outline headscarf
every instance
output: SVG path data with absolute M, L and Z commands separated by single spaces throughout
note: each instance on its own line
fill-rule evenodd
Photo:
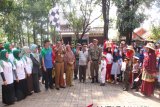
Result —
M 20 50 L 16 49 L 13 51 L 13 55 L 15 59 L 20 60 L 21 59 L 19 55 L 20 54 Z
M 6 57 L 7 49 L 6 51 L 5 49 L 1 51 L 0 54 L 0 59 L 4 61 L 8 61 L 7 62 L 10 60 Z
M 30 47 L 31 52 L 33 53 L 34 52 L 36 48 L 37 48 L 39 47 L 35 44 L 32 44 Z
M 10 45 L 12 45 L 8 42 L 4 44 L 4 48 L 9 52 L 7 53 L 11 53 L 13 51 L 10 49 Z
M 22 49 L 22 53 L 21 51 L 22 56 L 25 56 L 30 57 L 30 53 L 29 52 L 30 50 L 28 46 L 24 46 Z
M 69 52 L 71 51 L 71 49 L 70 45 L 66 45 L 66 51 Z
M 119 54 L 119 50 L 115 50 L 117 51 L 114 51 L 113 56 L 113 62 L 116 62 L 121 58 Z
M 37 50 L 35 49 L 39 47 L 35 44 L 32 44 L 30 47 L 31 53 L 35 59 L 39 62 L 40 61 L 38 52 L 35 53 L 34 51 Z

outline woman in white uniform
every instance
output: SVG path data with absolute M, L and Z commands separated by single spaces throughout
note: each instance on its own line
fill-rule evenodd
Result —
M 8 42 L 4 44 L 4 48 L 6 49 L 8 53 L 8 57 L 11 62 L 12 63 L 13 63 L 14 57 L 12 51 L 12 45 Z
M 0 73 L 3 81 L 2 88 L 2 102 L 5 104 L 9 105 L 14 103 L 15 99 L 15 94 L 14 85 L 13 74 L 12 69 L 12 65 L 8 58 L 8 54 L 7 50 L 2 50 L 0 53 L 0 59 L 1 57 L 0 66 Z
M 22 59 L 21 57 L 20 59 L 20 51 L 16 49 L 16 50 L 13 51 L 14 58 L 15 58 L 13 62 L 13 63 L 15 67 L 16 68 L 14 68 L 17 74 L 17 77 L 14 78 L 16 81 L 16 78 L 20 81 L 19 82 L 15 81 L 15 92 L 17 99 L 17 101 L 19 101 L 23 99 L 27 96 L 28 92 L 27 83 L 26 78 L 25 65 Z
M 25 65 L 25 70 L 27 74 L 27 79 L 26 77 L 27 81 L 28 91 L 28 95 L 31 95 L 33 91 L 33 86 L 32 73 L 32 69 L 33 65 L 32 61 L 30 57 L 30 50 L 28 46 L 24 46 L 22 49 L 22 59 Z

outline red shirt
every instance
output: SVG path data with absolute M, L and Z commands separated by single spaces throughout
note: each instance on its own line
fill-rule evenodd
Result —
M 144 56 L 143 68 L 147 70 L 150 74 L 156 73 L 157 69 L 156 68 L 156 57 L 155 52 L 150 52 L 152 53 L 144 53 L 145 58 Z

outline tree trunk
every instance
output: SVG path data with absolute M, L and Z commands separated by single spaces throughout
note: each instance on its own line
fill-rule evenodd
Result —
M 34 22 L 33 27 L 33 41 L 35 45 L 36 43 L 36 34 L 35 21 L 35 17 L 33 15 L 33 24 Z
M 131 45 L 132 41 L 132 35 L 133 29 L 130 29 L 129 36 L 130 37 L 129 40 L 129 45 Z
M 41 31 L 41 47 L 43 44 L 43 40 L 42 29 L 42 20 L 41 23 L 41 27 L 40 25 L 41 29 L 40 27 Z
M 49 21 L 47 17 L 47 39 L 49 39 Z
M 19 33 L 19 40 L 20 38 L 19 46 L 22 47 L 22 40 L 20 32 Z
M 108 36 L 109 24 L 109 14 L 110 4 L 110 0 L 102 0 L 102 9 L 103 15 L 104 25 L 104 29 L 103 34 L 104 40 L 108 40 Z
M 29 32 L 28 25 L 29 27 L 28 21 L 27 19 L 27 34 L 28 42 L 28 46 L 30 46 L 30 41 Z
M 126 29 L 126 35 L 127 33 L 126 37 L 126 41 L 127 45 L 131 45 L 131 32 L 130 34 L 131 30 L 128 26 Z M 130 0 L 126 0 L 126 4 L 125 9 L 128 11 L 130 11 Z M 130 19 L 129 15 L 126 19 L 126 20 L 129 24 Z
M 34 44 L 36 44 L 36 35 L 35 26 L 33 24 L 33 36 Z

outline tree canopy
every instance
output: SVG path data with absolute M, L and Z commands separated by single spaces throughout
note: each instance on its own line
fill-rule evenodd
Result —
M 132 38 L 132 33 L 135 28 L 139 27 L 142 22 L 143 22 L 145 18 L 145 13 L 144 15 L 143 10 L 140 11 L 141 6 L 150 7 L 150 6 L 153 1 L 149 0 L 113 0 L 113 3 L 116 5 L 117 9 L 117 29 L 119 30 L 120 36 L 125 36 L 126 38 L 126 42 L 129 46 L 131 44 Z

